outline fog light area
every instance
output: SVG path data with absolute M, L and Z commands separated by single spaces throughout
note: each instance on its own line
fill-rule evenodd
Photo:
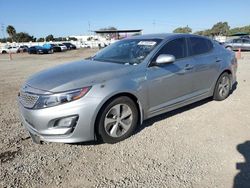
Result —
M 67 117 L 59 119 L 55 121 L 54 126 L 56 128 L 69 128 L 73 127 L 72 128 L 76 125 L 78 120 L 78 116 L 69 116 L 71 117 Z

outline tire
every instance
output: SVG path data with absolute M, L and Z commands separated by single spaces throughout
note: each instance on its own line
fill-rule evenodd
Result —
M 2 54 L 6 54 L 8 52 L 6 51 L 2 51 Z
M 122 96 L 124 97 L 118 97 L 104 105 L 99 114 L 97 118 L 96 124 L 97 128 L 96 132 L 98 139 L 102 141 L 110 144 L 119 142 L 131 136 L 136 128 L 138 123 L 138 110 L 136 105 L 133 100 L 128 97 Z
M 229 74 L 225 72 L 225 73 L 222 74 L 219 78 L 216 84 L 214 92 L 213 99 L 217 101 L 221 101 L 225 99 L 229 96 L 231 87 L 231 79 Z

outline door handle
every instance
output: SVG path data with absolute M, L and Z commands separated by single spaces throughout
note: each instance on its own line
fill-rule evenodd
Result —
M 194 67 L 192 65 L 188 64 L 187 64 L 184 69 L 187 70 L 192 70 Z
M 216 61 L 217 63 L 222 61 L 222 59 L 218 58 L 216 58 Z
M 189 64 L 186 64 L 184 68 L 180 70 L 177 74 L 182 75 L 186 74 L 188 71 L 193 69 L 195 67 Z

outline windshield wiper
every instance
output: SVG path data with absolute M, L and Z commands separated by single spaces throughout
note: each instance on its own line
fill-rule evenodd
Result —
M 123 64 L 126 62 L 120 61 L 119 61 L 111 59 L 107 59 L 97 58 L 93 58 L 94 61 L 101 61 L 105 62 L 116 63 Z

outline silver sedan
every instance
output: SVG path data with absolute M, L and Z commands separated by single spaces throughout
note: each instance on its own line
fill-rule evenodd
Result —
M 40 72 L 30 77 L 22 87 L 18 95 L 19 106 L 22 122 L 35 142 L 45 141 L 71 143 L 94 140 L 98 139 L 108 143 L 115 143 L 125 139 L 132 135 L 137 126 L 143 123 L 143 121 L 154 116 L 170 111 L 206 98 L 211 97 L 219 101 L 226 99 L 229 95 L 232 87 L 236 80 L 237 61 L 233 52 L 227 50 L 222 46 L 208 38 L 186 34 L 158 34 L 137 36 L 119 41 L 105 48 L 92 57 L 82 61 L 65 64 Z

